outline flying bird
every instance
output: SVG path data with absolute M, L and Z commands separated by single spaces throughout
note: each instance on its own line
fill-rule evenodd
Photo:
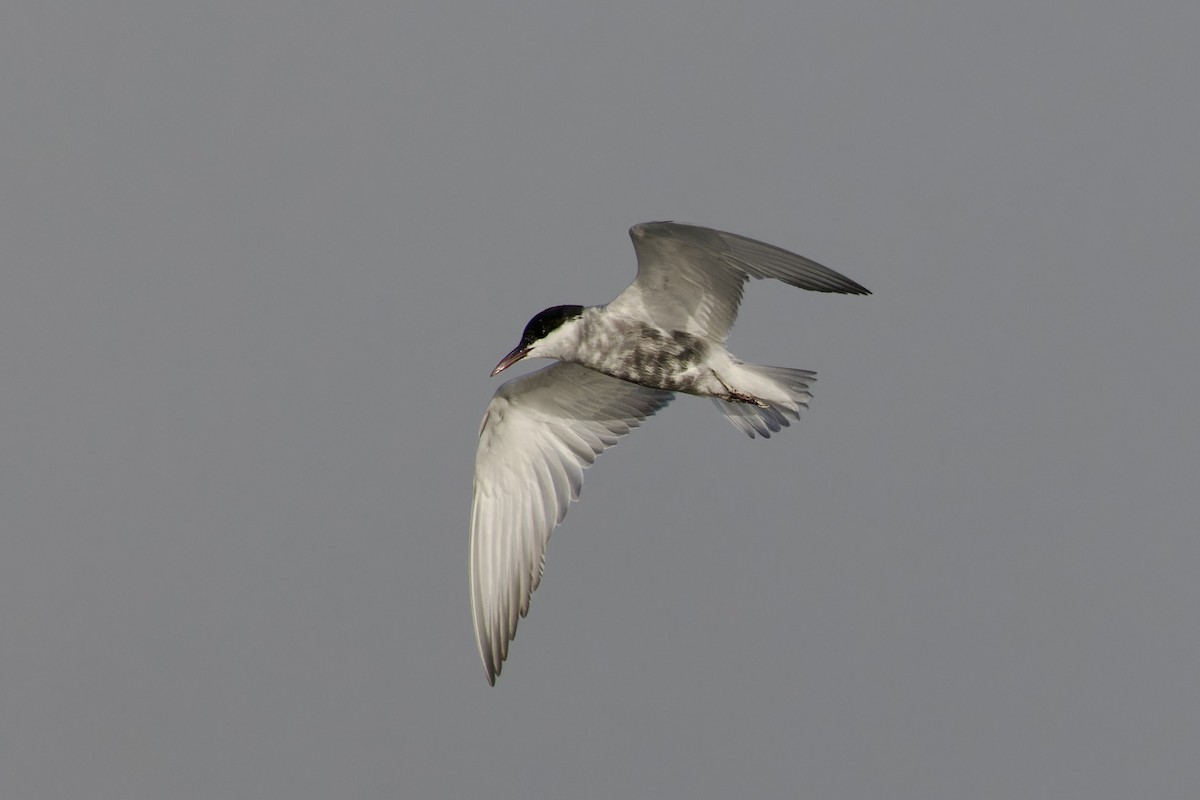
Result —
M 813 261 L 773 246 L 726 232 L 672 222 L 648 222 L 629 229 L 639 265 L 636 279 L 610 304 L 598 306 L 561 305 L 541 311 L 528 322 L 518 345 L 495 366 L 493 377 L 526 358 L 551 358 L 559 363 L 504 383 L 491 399 L 481 425 L 475 466 L 470 543 L 471 608 L 479 652 L 490 685 L 500 672 L 520 617 L 524 617 L 543 573 L 547 540 L 581 490 L 584 470 L 619 439 L 670 402 L 675 392 L 710 397 L 731 423 L 752 438 L 778 432 L 807 407 L 815 372 L 745 363 L 724 348 L 748 278 L 772 278 L 811 291 L 865 295 L 871 293 L 861 285 Z

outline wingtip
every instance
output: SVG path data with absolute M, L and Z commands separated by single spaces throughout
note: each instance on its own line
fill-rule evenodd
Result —
M 854 280 L 821 265 L 822 269 L 826 270 L 837 279 L 825 288 L 813 287 L 813 290 L 850 295 L 863 296 L 871 295 L 872 292 Z
M 485 652 L 481 644 L 480 654 L 483 668 L 485 672 L 485 676 L 490 686 L 494 686 L 500 669 L 490 657 L 490 653 Z

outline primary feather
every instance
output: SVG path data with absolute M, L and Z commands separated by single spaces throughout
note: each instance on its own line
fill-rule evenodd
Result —
M 494 682 L 515 633 L 518 617 L 527 614 L 531 594 L 540 581 L 548 538 L 581 490 L 584 470 L 594 462 L 597 456 L 670 401 L 671 393 L 622 381 L 574 364 L 559 363 L 505 383 L 492 398 L 481 427 L 476 461 L 471 530 L 471 605 L 479 649 L 490 684 Z

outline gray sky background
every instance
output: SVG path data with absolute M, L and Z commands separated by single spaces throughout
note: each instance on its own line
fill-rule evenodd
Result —
M 1200 420 L 1200 149 L 1200 6 L 1193 2 L 482 3 L 130 2 L 7 4 L 0 17 L 0 781 L 11 798 L 647 797 L 980 798 L 1193 798 L 1200 783 Z M 815 402 L 801 424 L 768 441 L 749 441 L 704 401 L 685 397 L 601 460 L 549 552 L 547 573 L 496 688 L 488 687 L 473 644 L 467 592 L 467 528 L 476 428 L 498 380 L 487 376 L 533 313 L 554 303 L 609 301 L 634 275 L 628 225 L 662 217 L 719 227 L 800 251 L 867 285 L 873 298 L 837 297 L 754 283 L 730 346 L 743 359 L 818 370 Z

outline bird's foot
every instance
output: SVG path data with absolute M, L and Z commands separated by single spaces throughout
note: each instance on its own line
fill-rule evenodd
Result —
M 767 408 L 769 405 L 755 396 L 750 394 L 726 387 L 729 393 L 723 399 L 729 402 L 734 402 L 752 404 L 761 408 Z
M 731 402 L 752 404 L 761 408 L 769 408 L 768 404 L 751 394 L 734 389 L 718 376 L 714 376 L 726 391 L 726 394 L 718 397 L 727 402 Z

